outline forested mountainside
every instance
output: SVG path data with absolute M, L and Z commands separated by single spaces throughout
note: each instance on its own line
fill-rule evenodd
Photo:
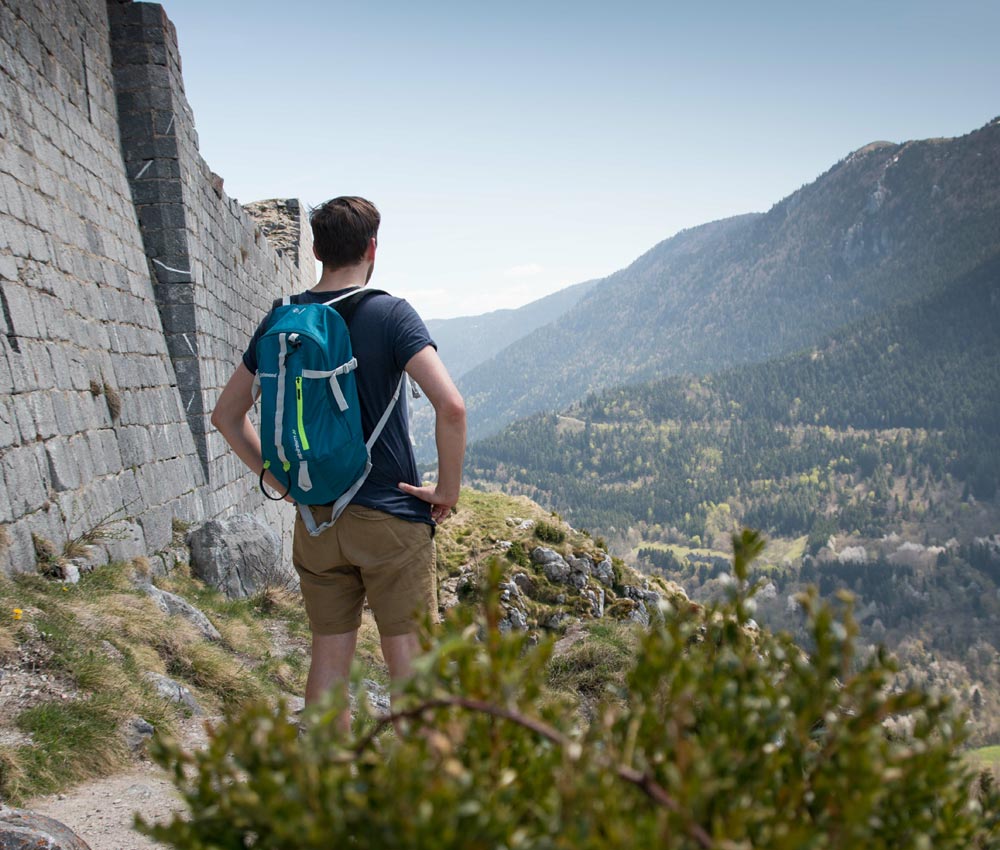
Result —
M 697 600 L 720 592 L 728 575 L 725 539 L 735 523 L 764 528 L 772 539 L 757 616 L 772 627 L 796 629 L 799 617 L 789 599 L 810 583 L 826 597 L 843 588 L 856 593 L 864 638 L 887 644 L 903 660 L 906 681 L 943 686 L 960 695 L 973 717 L 973 740 L 978 744 L 1000 742 L 1000 529 L 1000 258 L 995 258 L 920 301 L 867 317 L 804 352 L 703 377 L 679 377 L 592 394 L 560 415 L 538 414 L 470 447 L 469 472 L 482 483 L 525 494 L 562 513 L 573 525 L 604 533 L 617 551 L 646 569 L 680 583 Z
M 479 315 L 445 319 L 429 319 L 426 324 L 438 347 L 438 351 L 451 376 L 456 379 L 470 370 L 536 329 L 556 320 L 580 301 L 598 281 L 588 281 L 567 287 L 516 309 L 502 309 Z
M 834 330 L 898 302 L 914 300 L 976 268 L 1000 251 L 1000 119 L 962 138 L 871 144 L 848 156 L 816 180 L 774 206 L 767 214 L 733 218 L 685 231 L 653 248 L 629 267 L 601 281 L 559 319 L 537 329 L 464 375 L 459 382 L 469 406 L 471 438 L 493 433 L 512 419 L 537 411 L 559 409 L 597 389 L 681 373 L 704 374 L 738 364 L 759 362 L 812 345 Z
M 679 377 L 593 394 L 561 415 L 540 414 L 512 424 L 500 434 L 471 445 L 468 458 L 469 476 L 496 482 L 550 505 L 579 525 L 604 529 L 645 523 L 673 526 L 686 536 L 705 538 L 714 506 L 726 503 L 736 517 L 751 525 L 793 537 L 815 530 L 884 534 L 903 521 L 934 509 L 935 494 L 949 487 L 981 501 L 995 498 L 1000 470 L 1000 257 L 956 280 L 932 297 L 864 319 L 808 351 L 703 377 Z M 952 503 L 937 499 L 940 509 Z

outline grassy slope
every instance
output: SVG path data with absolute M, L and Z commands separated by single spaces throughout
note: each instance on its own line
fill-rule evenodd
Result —
M 142 675 L 149 671 L 167 675 L 187 686 L 210 717 L 263 697 L 274 704 L 282 695 L 303 694 L 308 662 L 309 629 L 297 594 L 271 589 L 251 599 L 232 601 L 191 577 L 184 565 L 154 582 L 162 589 L 178 594 L 203 611 L 222 634 L 219 642 L 206 641 L 185 619 L 165 615 L 134 583 L 149 570 L 142 558 L 129 563 L 114 563 L 84 574 L 74 586 L 37 575 L 0 576 L 0 683 L 4 688 L 0 717 L 0 798 L 14 802 L 126 768 L 131 758 L 121 731 L 133 717 L 140 716 L 164 733 L 173 732 L 182 710 L 160 698 Z M 574 591 L 550 584 L 532 564 L 518 565 L 503 555 L 498 541 L 518 541 L 526 553 L 542 542 L 534 534 L 540 522 L 566 535 L 563 543 L 544 543 L 566 553 L 598 554 L 598 544 L 527 499 L 466 490 L 455 515 L 437 533 L 439 578 L 464 581 L 463 599 L 471 603 L 482 597 L 478 583 L 489 561 L 500 554 L 505 578 L 517 570 L 530 575 L 536 591 L 522 602 L 533 629 L 557 611 L 585 620 L 577 629 L 594 639 L 569 646 L 552 673 L 551 687 L 576 691 L 586 699 L 623 670 L 632 642 L 633 627 L 610 619 L 591 621 L 588 604 Z M 362 676 L 387 684 L 375 623 L 366 615 L 359 637 L 358 667 Z M 627 584 L 641 584 L 641 577 L 618 563 L 619 577 Z M 516 529 L 507 520 L 512 517 L 535 520 L 534 528 Z M 677 592 L 660 581 L 660 590 Z

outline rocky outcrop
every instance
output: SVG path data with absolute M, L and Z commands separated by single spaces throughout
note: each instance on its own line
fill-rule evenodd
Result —
M 498 627 L 501 632 L 508 632 L 512 630 L 527 631 L 528 623 L 522 592 L 517 582 L 513 580 L 499 582 L 501 609 L 505 612 L 505 616 L 500 620 Z
M 204 713 L 200 705 L 187 687 L 164 675 L 152 671 L 144 673 L 144 677 L 151 683 L 159 695 L 164 699 L 187 709 L 194 715 L 200 715 Z
M 571 567 L 558 553 L 548 547 L 537 547 L 531 553 L 532 561 L 536 564 L 540 565 L 546 577 L 553 583 L 567 583 L 571 574 Z
M 287 586 L 295 581 L 291 567 L 283 563 L 281 538 L 271 529 L 249 514 L 242 514 L 227 519 L 208 521 L 190 532 L 188 540 L 191 551 L 191 573 L 224 593 L 231 599 L 250 597 L 267 587 Z
M 90 850 L 89 845 L 62 823 L 46 816 L 23 810 L 10 808 L 0 803 L 0 850 Z
M 164 614 L 180 616 L 192 624 L 202 636 L 211 641 L 221 640 L 221 635 L 203 612 L 178 595 L 160 589 L 149 583 L 140 584 L 140 589 L 149 595 Z

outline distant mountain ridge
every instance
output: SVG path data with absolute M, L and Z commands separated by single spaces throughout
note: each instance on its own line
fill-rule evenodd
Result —
M 426 324 L 438 347 L 438 351 L 451 376 L 456 379 L 481 363 L 487 360 L 516 340 L 557 319 L 578 303 L 598 281 L 594 280 L 572 285 L 518 308 L 497 310 L 479 315 L 445 319 L 429 319 Z
M 775 205 L 769 212 L 730 218 L 684 231 L 654 247 L 628 267 L 596 283 L 573 307 L 549 324 L 539 327 L 463 375 L 459 382 L 470 410 L 470 438 L 491 434 L 513 419 L 536 411 L 558 409 L 596 389 L 685 372 L 703 374 L 730 366 L 761 361 L 814 344 L 830 331 L 891 305 L 923 296 L 1000 252 L 1000 122 L 998 118 L 979 130 L 955 139 L 869 144 L 848 156 L 814 181 Z
M 808 534 L 820 521 L 847 534 L 856 528 L 878 537 L 902 522 L 901 481 L 907 479 L 912 502 L 914 487 L 952 475 L 975 499 L 994 500 L 1000 479 L 1000 255 L 932 295 L 906 305 L 891 307 L 832 334 L 814 349 L 701 377 L 676 376 L 653 382 L 605 389 L 566 409 L 563 415 L 535 414 L 469 447 L 468 475 L 529 496 L 587 528 L 627 528 L 643 521 L 681 528 L 686 534 L 704 536 L 710 505 L 730 504 L 735 520 L 790 536 Z

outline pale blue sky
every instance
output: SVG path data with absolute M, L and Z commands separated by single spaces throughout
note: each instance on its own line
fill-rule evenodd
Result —
M 362 3 L 243 0 L 162 0 L 178 29 L 186 86 L 206 160 L 225 180 L 226 192 L 244 202 L 269 197 L 299 197 L 312 206 L 338 194 L 362 194 L 375 202 L 384 215 L 374 284 L 410 299 L 427 319 L 516 306 L 573 283 L 610 274 L 676 231 L 730 215 L 764 210 L 867 142 L 961 135 L 1000 115 L 1000 2 L 811 2 L 591 3 Z

